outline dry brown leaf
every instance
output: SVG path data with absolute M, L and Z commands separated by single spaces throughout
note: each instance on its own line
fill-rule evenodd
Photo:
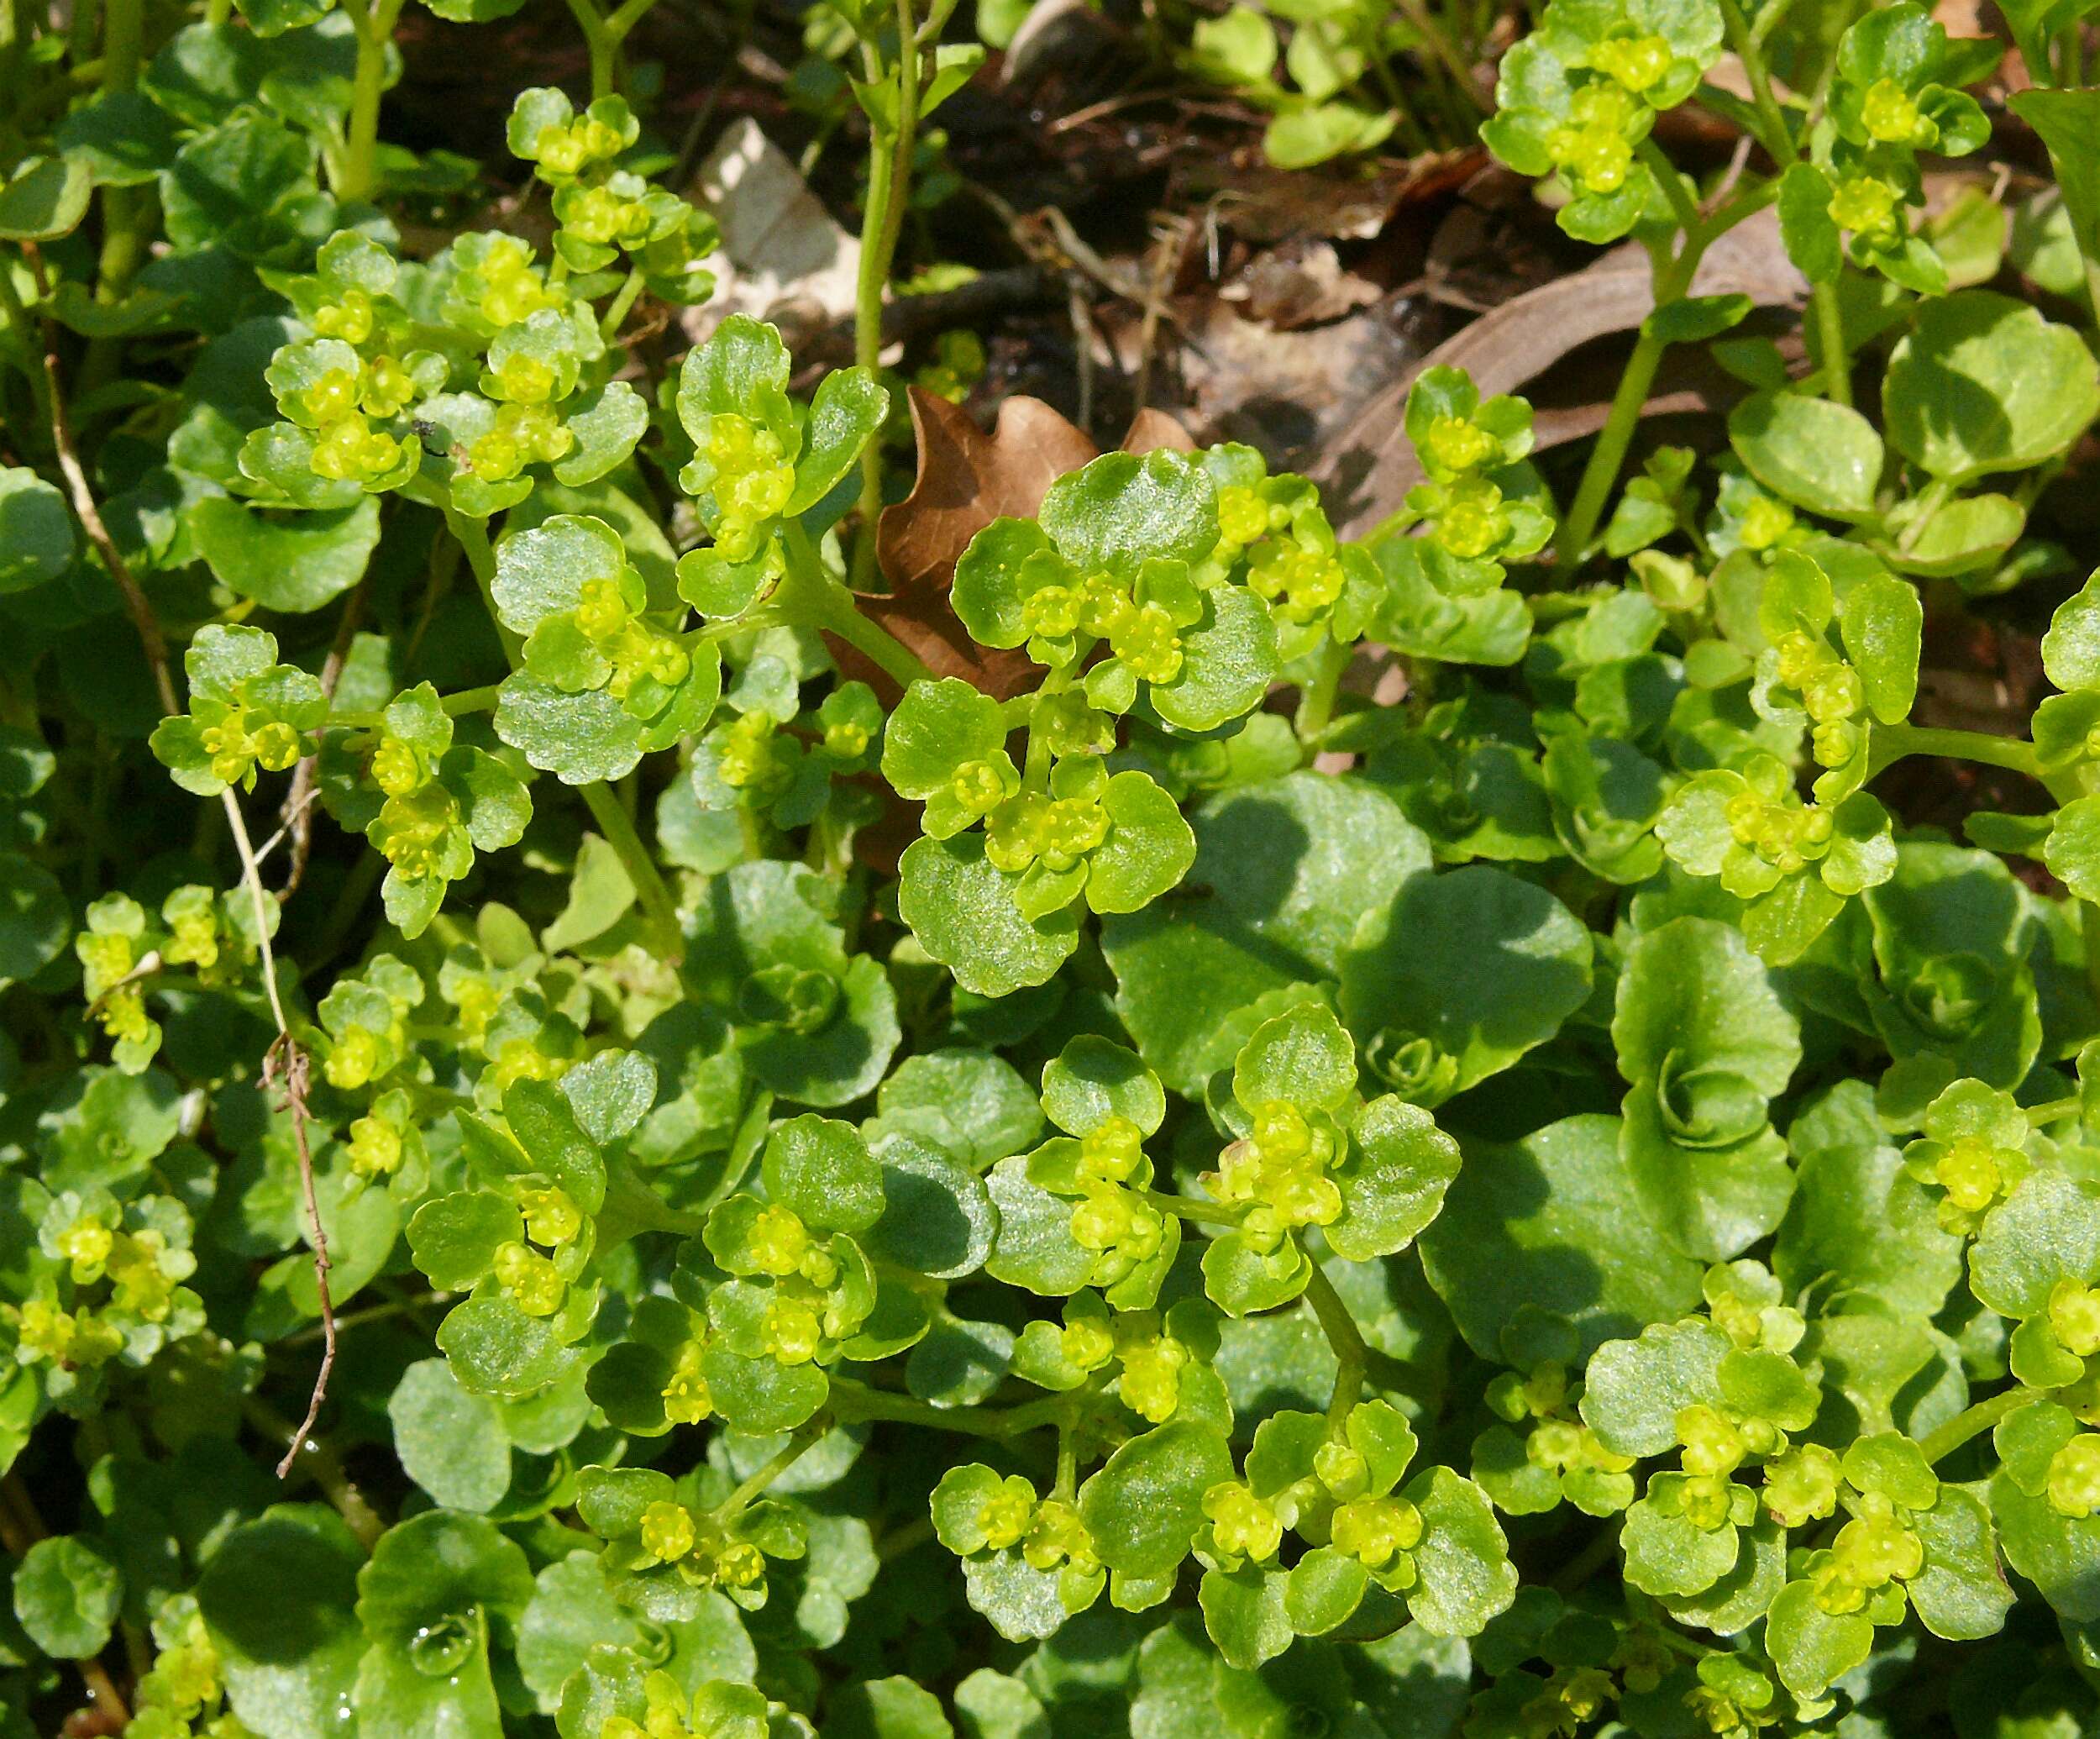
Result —
M 1344 535 L 1358 534 L 1394 512 L 1423 475 L 1404 433 L 1402 413 L 1408 389 L 1422 369 L 1442 364 L 1466 368 L 1484 397 L 1519 390 L 1584 344 L 1612 334 L 1635 330 L 1653 307 L 1651 267 L 1636 250 L 1609 253 L 1586 270 L 1548 283 L 1499 306 L 1417 360 L 1357 414 L 1306 470 L 1331 491 L 1336 528 Z M 1783 251 L 1775 218 L 1762 212 L 1721 237 L 1706 255 L 1691 287 L 1694 295 L 1744 293 L 1760 307 L 1800 307 L 1808 286 Z M 1590 432 L 1579 412 L 1557 433 L 1566 440 Z M 1657 409 L 1673 411 L 1697 407 L 1669 393 Z
M 1163 449 L 1186 452 L 1194 451 L 1198 444 L 1180 421 L 1164 411 L 1150 407 L 1139 410 L 1121 444 L 1121 450 L 1139 454 Z
M 1378 300 L 1382 292 L 1378 285 L 1344 266 L 1333 244 L 1322 239 L 1301 236 L 1257 254 L 1225 284 L 1219 293 L 1248 318 L 1278 330 L 1290 330 L 1338 318 Z
M 1000 517 L 1032 517 L 1053 481 L 1098 455 L 1094 442 L 1053 408 L 1039 399 L 1017 395 L 1001 402 L 992 433 L 985 434 L 964 409 L 915 386 L 908 393 L 918 456 L 916 481 L 909 496 L 882 512 L 877 548 L 883 572 L 898 592 L 934 586 L 943 591 L 952 581 L 955 563 L 975 533 Z
M 978 647 L 955 617 L 948 600 L 957 561 L 975 533 L 1000 517 L 1032 517 L 1055 478 L 1086 464 L 1099 450 L 1082 432 L 1043 401 L 1016 395 L 1001 403 L 993 432 L 987 436 L 963 408 L 914 386 L 908 393 L 918 455 L 916 480 L 909 496 L 884 511 L 878 526 L 877 554 L 890 592 L 859 595 L 859 607 L 939 675 L 957 675 L 1002 700 L 1022 691 L 1035 680 L 1035 667 L 1018 651 Z M 843 664 L 888 696 L 895 687 L 847 649 L 833 645 Z
M 858 607 L 920 658 L 938 676 L 960 676 L 1000 700 L 1031 687 L 1039 673 L 1022 652 L 979 648 L 956 619 L 948 600 L 957 562 L 974 535 L 1000 517 L 1033 517 L 1052 483 L 1097 456 L 1099 449 L 1085 434 L 1047 403 L 1022 395 L 1004 400 L 989 436 L 962 407 L 913 386 L 909 395 L 917 452 L 917 476 L 910 496 L 884 512 L 878 526 L 877 554 L 890 592 L 858 595 Z M 1141 410 L 1123 443 L 1126 451 L 1194 450 L 1189 431 L 1164 411 Z M 843 667 L 892 696 L 895 686 L 843 644 L 832 643 Z

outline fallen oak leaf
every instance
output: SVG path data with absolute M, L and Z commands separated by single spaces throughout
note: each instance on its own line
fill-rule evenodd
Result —
M 1033 517 L 1053 481 L 1099 455 L 1095 444 L 1052 407 L 1036 398 L 1017 395 L 1001 402 L 992 433 L 986 434 L 962 407 L 914 386 L 908 393 L 917 454 L 917 477 L 909 496 L 883 511 L 878 528 L 877 551 L 881 570 L 897 595 L 932 588 L 945 592 L 953 578 L 955 564 L 974 535 L 1000 517 Z
M 1139 410 L 1121 444 L 1121 450 L 1139 454 L 1165 449 L 1187 453 L 1195 451 L 1198 443 L 1181 423 L 1168 412 L 1149 407 Z
M 990 435 L 961 407 L 914 386 L 908 393 L 917 451 L 917 476 L 910 496 L 885 510 L 878 526 L 877 557 L 890 591 L 855 594 L 858 607 L 940 676 L 958 675 L 1001 701 L 1032 686 L 1040 672 L 1022 651 L 984 649 L 974 643 L 955 616 L 948 600 L 957 562 L 975 534 L 1001 517 L 1033 517 L 1052 483 L 1099 455 L 1095 444 L 1050 405 L 1021 395 L 1003 401 Z M 1122 444 L 1127 451 L 1194 450 L 1188 431 L 1166 412 L 1141 411 Z M 895 698 L 896 686 L 850 649 L 832 639 L 832 649 L 847 675 L 867 680 L 886 698 Z

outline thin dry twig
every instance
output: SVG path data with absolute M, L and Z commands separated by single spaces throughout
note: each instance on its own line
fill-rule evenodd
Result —
M 307 1058 L 291 1032 L 277 983 L 271 933 L 274 915 L 239 806 L 229 788 L 222 796 L 253 903 L 263 981 L 278 1034 L 261 1062 L 265 1086 L 283 1082 L 294 1124 L 304 1201 L 314 1241 L 316 1278 L 324 1333 L 323 1357 L 306 1416 L 277 1471 L 282 1479 L 295 1460 L 320 1410 L 333 1362 L 335 1339 L 325 1231 L 320 1219 L 306 1124 Z M 44 371 L 49 385 L 50 414 L 55 451 L 76 517 L 118 587 L 143 647 L 164 712 L 172 716 L 182 710 L 172 675 L 167 645 L 152 606 L 107 528 L 73 439 L 66 412 L 55 324 L 46 316 L 42 323 Z M 49 301 L 49 285 L 40 253 L 32 243 L 23 247 L 40 301 Z
M 1168 217 L 1160 224 L 1156 244 L 1157 253 L 1147 286 L 1139 332 L 1139 359 L 1134 397 L 1136 407 L 1141 411 L 1149 405 L 1152 376 L 1156 360 L 1158 328 L 1168 290 L 1185 256 L 1195 219 Z
M 276 1469 L 279 1479 L 286 1479 L 311 1435 L 324 1400 L 337 1353 L 337 1327 L 328 1277 L 332 1264 L 318 1209 L 308 1134 L 309 1113 L 306 1100 L 309 1068 L 308 1056 L 281 1027 L 281 1032 L 264 1057 L 261 1076 L 265 1088 L 284 1088 L 279 1109 L 289 1111 L 292 1122 L 306 1211 L 314 1237 L 314 1272 L 321 1314 L 322 1356 L 306 1411 Z M 260 880 L 251 878 L 251 886 L 260 896 Z
M 291 830 L 292 844 L 286 882 L 277 896 L 281 905 L 295 893 L 302 881 L 311 852 L 312 827 L 310 805 L 318 794 L 318 754 L 302 757 L 296 766 L 281 812 L 283 825 L 258 854 L 258 859 L 266 856 L 286 827 Z M 363 612 L 365 586 L 361 581 L 347 598 L 331 648 L 323 663 L 319 679 L 324 696 L 332 702 Z

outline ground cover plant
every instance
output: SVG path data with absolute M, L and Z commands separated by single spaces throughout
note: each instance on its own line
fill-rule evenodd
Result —
M 1304 4 L 1098 18 L 1079 7 L 520 8 L 519 0 L 111 0 L 63 9 L 0 7 L 0 1732 L 239 1739 L 1466 1736 L 2068 1736 L 2100 1724 L 2100 585 L 2092 577 L 2100 119 L 2078 0 L 1968 18 L 1791 0 L 1551 0 L 1535 13 Z M 1222 128 L 1272 212 L 1389 189 L 1371 231 L 1283 236 L 1232 294 L 1326 307 L 1265 318 L 1278 354 L 1401 274 L 1386 235 L 1439 199 L 1541 269 L 1528 290 L 1366 389 L 1352 448 L 1202 412 L 1196 332 L 1231 332 L 1216 232 L 1173 176 L 1136 271 L 1108 213 L 1031 215 L 985 93 L 1058 30 L 1118 29 L 1126 89 L 1032 121 L 1056 139 L 1131 103 Z M 843 300 L 785 338 L 733 190 L 689 198 L 694 163 L 742 104 L 803 146 L 798 223 L 854 223 Z M 1630 296 L 1589 402 L 1508 334 L 1524 308 Z M 1008 390 L 1053 356 L 1078 421 Z M 1134 366 L 1097 325 L 1103 292 L 1136 311 Z M 1019 263 L 957 243 L 992 212 Z M 442 62 L 484 113 L 445 121 Z

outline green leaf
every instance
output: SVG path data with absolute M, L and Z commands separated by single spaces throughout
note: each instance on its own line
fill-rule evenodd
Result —
M 1834 190 L 1824 171 L 1811 162 L 1798 162 L 1788 167 L 1780 181 L 1777 204 L 1782 240 L 1788 256 L 1813 285 L 1832 284 L 1840 277 L 1843 259 L 1840 232 L 1828 212 Z
M 1987 473 L 2026 469 L 2065 452 L 2100 411 L 2100 367 L 2074 329 L 2047 321 L 2032 305 L 1980 289 L 1924 302 L 1891 356 L 1884 386 L 1884 411 L 1890 439 L 1898 449 L 1936 477 L 1958 485 Z
M 506 1199 L 486 1191 L 462 1191 L 436 1199 L 419 1208 L 407 1227 L 407 1236 L 414 1259 L 434 1286 L 449 1290 L 466 1290 L 490 1269 L 496 1247 L 522 1237 L 522 1222 L 517 1209 Z
M 499 1408 L 492 1400 L 463 1390 L 444 1359 L 425 1359 L 408 1366 L 386 1405 L 395 1447 L 405 1472 L 442 1507 L 483 1514 L 495 1508 L 509 1489 L 512 1478 L 511 1449 Z
M 568 693 L 530 675 L 517 672 L 502 682 L 495 722 L 496 733 L 505 743 L 519 750 L 531 764 L 573 786 L 622 779 L 638 765 L 644 749 L 644 728 L 607 690 Z
M 1083 573 L 1101 569 L 1134 581 L 1142 565 L 1150 560 L 1195 563 L 1209 553 L 1218 536 L 1216 493 L 1206 472 L 1185 454 L 1162 449 L 1141 456 L 1121 452 L 1106 454 L 1053 483 L 1044 497 L 1038 521 L 1065 560 Z
M 1699 1265 L 1669 1252 L 1641 1205 L 1621 1154 L 1618 1118 L 1580 1115 L 1549 1125 L 1512 1145 L 1470 1144 L 1440 1214 L 1418 1239 L 1426 1274 L 1470 1346 L 1491 1361 L 1504 1358 L 1503 1332 L 1527 1308 L 1567 1317 L 1584 1349 L 1685 1314 L 1699 1303 Z
M 1191 733 L 1212 730 L 1257 707 L 1278 671 L 1276 631 L 1268 614 L 1250 595 L 1238 587 L 1219 586 L 1203 593 L 1203 613 L 1194 624 L 1179 631 L 1184 661 L 1173 680 L 1149 686 L 1151 706 L 1168 724 Z
M 82 1535 L 40 1538 L 30 1545 L 13 1572 L 13 1615 L 39 1649 L 58 1658 L 81 1659 L 97 1655 L 108 1641 L 122 1602 L 123 1578 L 103 1545 Z
M 2066 691 L 2100 688 L 2100 570 L 2095 570 L 2078 591 L 2057 606 L 2040 644 L 2044 669 L 2052 684 Z
M 1085 1285 L 1094 1267 L 1094 1256 L 1078 1244 L 1070 1234 L 1071 1205 L 1029 1179 L 1026 1158 L 1017 1156 L 1000 1160 L 986 1177 L 988 1192 L 998 1216 L 998 1232 L 985 1269 L 993 1278 L 1043 1296 L 1067 1296 Z
M 1118 914 L 1140 911 L 1181 881 L 1195 855 L 1195 838 L 1170 796 L 1147 773 L 1130 770 L 1110 776 L 1100 799 L 1110 821 L 1107 838 L 1089 856 L 1084 892 L 1089 907 L 1098 913 Z
M 24 467 L 0 467 L 0 596 L 25 591 L 59 577 L 72 565 L 75 551 L 74 525 L 60 491 Z
M 703 1358 L 702 1371 L 715 1405 L 723 1420 L 738 1430 L 757 1435 L 791 1430 L 814 1416 L 828 1395 L 829 1384 L 822 1371 L 811 1365 L 785 1366 L 772 1359 L 746 1358 L 719 1346 L 711 1348 Z
M 2015 1600 L 1998 1566 L 1996 1539 L 1987 1506 L 1967 1489 L 1943 1485 L 1934 1505 L 1912 1513 L 1910 1526 L 1925 1549 L 1924 1568 L 1905 1584 L 1906 1592 L 1923 1623 L 1935 1635 L 1951 1641 L 1972 1641 L 1998 1633 Z
M 953 971 L 957 983 L 974 994 L 995 997 L 1049 980 L 1077 945 L 1077 919 L 1071 907 L 1032 922 L 1015 901 L 1014 881 L 985 861 L 981 837 L 972 834 L 944 840 L 921 838 L 906 849 L 900 862 L 900 913 L 928 955 Z
M 1234 1569 L 1209 1568 L 1200 1580 L 1199 1596 L 1206 1630 L 1229 1667 L 1250 1671 L 1284 1652 L 1294 1640 L 1294 1628 L 1285 1607 L 1291 1577 L 1281 1570 L 1244 1563 Z
M 2100 796 L 2078 796 L 2057 810 L 2052 828 L 2043 848 L 2042 856 L 2049 869 L 2079 900 L 2100 899 Z
M 1304 1111 L 1336 1111 L 1356 1092 L 1357 1072 L 1354 1043 L 1330 1011 L 1315 1004 L 1302 1006 L 1258 1026 L 1241 1050 L 1234 1067 L 1233 1092 L 1241 1105 L 1252 1111 L 1275 1101 L 1294 1105 Z
M 0 239 L 18 242 L 44 242 L 60 239 L 76 229 L 85 217 L 94 185 L 90 166 L 83 158 L 69 154 L 60 157 L 34 157 L 20 165 L 4 187 L 0 187 Z
M 1871 1293 L 1906 1313 L 1927 1318 L 1937 1313 L 1962 1274 L 1962 1240 L 1939 1226 L 1935 1195 L 1909 1174 L 1875 1114 L 1872 1090 L 1863 1081 L 1843 1081 L 1809 1104 L 1794 1120 L 1787 1132 L 1798 1166 L 1797 1192 L 1777 1236 L 1772 1266 L 1790 1293 L 1833 1278 L 1845 1289 Z
M 1971 1286 L 1978 1300 L 2003 1316 L 2023 1321 L 2046 1311 L 2051 1290 L 2065 1278 L 2087 1282 L 2100 1276 L 2100 1184 L 2056 1172 L 2035 1171 L 2022 1180 L 2003 1205 L 1989 1213 L 1970 1251 Z
M 1389 1094 L 1364 1106 L 1352 1127 L 1350 1153 L 1334 1177 L 1342 1199 L 1343 1214 L 1325 1229 L 1329 1247 L 1346 1259 L 1360 1261 L 1394 1254 L 1411 1243 L 1436 1216 L 1461 1163 L 1458 1144 L 1438 1129 L 1430 1113 Z
M 846 368 L 827 374 L 811 404 L 802 456 L 796 466 L 795 487 L 784 511 L 790 517 L 800 515 L 819 503 L 858 463 L 862 449 L 880 428 L 889 411 L 889 395 L 873 373 L 863 368 Z
M 1835 1615 L 1825 1612 L 1814 1600 L 1813 1585 L 1805 1580 L 1787 1583 L 1772 1603 L 1766 1626 L 1765 1644 L 1782 1682 L 1799 1697 L 1818 1696 L 1833 1682 L 1866 1661 L 1872 1647 L 1873 1624 L 1864 1613 Z
M 2019 92 L 2010 100 L 2013 112 L 2035 130 L 2047 150 L 2055 172 L 2062 201 L 2084 260 L 2087 298 L 2092 300 L 2097 274 L 2100 274 L 2100 102 L 2088 89 L 2034 90 Z M 2022 5 L 2008 18 L 2018 29 L 2029 9 Z M 2038 64 L 2048 64 L 2045 48 L 2037 55 Z
M 1215 796 L 1191 814 L 1197 853 L 1184 881 L 1209 891 L 1201 900 L 1168 901 L 1104 926 L 1104 948 L 1118 979 L 1117 1010 L 1147 1060 L 1175 1090 L 1194 1093 L 1215 1070 L 1229 1067 L 1253 1027 L 1269 1012 L 1259 1001 L 1336 974 L 1362 911 L 1383 905 L 1409 876 L 1430 866 L 1430 843 L 1383 793 L 1357 780 L 1305 772 Z M 1194 981 L 1207 986 L 1200 1000 L 1186 994 Z
M 797 1214 L 806 1224 L 819 1229 L 857 1232 L 875 1224 L 885 1211 L 885 1174 L 858 1133 L 848 1124 L 806 1113 L 778 1127 L 767 1143 L 761 1164 L 769 1196 Z
M 1389 907 L 1368 914 L 1341 966 L 1341 1005 L 1344 1016 L 1365 1047 L 1373 1068 L 1420 1041 L 1449 1066 L 1434 1075 L 1387 1076 L 1411 1096 L 1431 1106 L 1502 1070 L 1551 1036 L 1589 995 L 1591 948 L 1588 929 L 1546 891 L 1495 866 L 1473 865 L 1407 880 Z
M 565 408 L 564 424 L 575 441 L 571 451 L 551 467 L 554 478 L 564 486 L 578 486 L 596 481 L 625 463 L 648 425 L 648 405 L 626 381 L 614 380 L 584 393 Z
M 1650 1214 L 1675 1247 L 1689 1255 L 1715 1261 L 1734 1256 L 1778 1226 L 1793 1189 L 1783 1143 L 1768 1127 L 1767 1101 L 1784 1091 L 1801 1055 L 1799 1028 L 1737 929 L 1716 921 L 1683 917 L 1642 935 L 1630 951 L 1619 984 L 1612 1030 L 1622 1073 L 1630 1083 L 1621 1132 L 1628 1167 Z
M 1517 1593 L 1518 1574 L 1509 1559 L 1506 1541 L 1484 1493 L 1474 1483 L 1441 1466 L 1426 1470 L 1408 1484 L 1405 1495 L 1420 1512 L 1425 1531 L 1413 1552 L 1420 1580 L 1408 1594 L 1409 1610 L 1415 1621 L 1434 1636 L 1478 1637 L 1493 1618 L 1509 1609 Z
M 1202 1495 L 1212 1485 L 1233 1477 L 1231 1458 L 1224 1437 L 1210 1426 L 1173 1421 L 1125 1442 L 1079 1489 L 1079 1508 L 1102 1563 L 1129 1577 L 1148 1578 L 1168 1574 L 1184 1559 L 1199 1527 L 1203 1526 Z
M 1134 1053 L 1120 1045 L 1089 1033 L 1071 1040 L 1042 1070 L 1042 1111 L 1059 1128 L 1076 1137 L 1089 1134 L 1111 1117 L 1122 1117 L 1135 1125 L 1142 1137 L 1156 1133 L 1165 1116 L 1167 1101 L 1160 1082 Z
M 1833 402 L 1790 392 L 1765 391 L 1745 399 L 1729 416 L 1730 444 L 1758 482 L 1788 502 L 1834 517 L 1853 520 L 1871 517 L 1885 459 L 1882 440 L 1862 414 Z
M 1620 1535 L 1626 1582 L 1644 1592 L 1662 1597 L 1694 1597 L 1711 1589 L 1735 1566 L 1743 1547 L 1737 1527 L 1730 1521 L 1712 1529 L 1701 1528 L 1681 1512 L 1677 1496 L 1688 1476 L 1665 1472 L 1651 1477 L 1647 1495 L 1628 1509 Z
M 366 1640 L 352 1609 L 364 1550 L 333 1510 L 320 1504 L 274 1505 L 229 1531 L 211 1555 L 196 1586 L 199 1606 L 218 1653 L 230 1704 L 242 1723 L 265 1739 L 324 1739 L 339 1733 Z
M 42 864 L 20 853 L 0 851 L 0 985 L 32 977 L 61 954 L 73 930 L 71 908 L 58 879 Z
M 189 512 L 189 528 L 213 575 L 239 596 L 267 609 L 291 614 L 317 610 L 362 579 L 380 536 L 378 499 L 367 496 L 351 507 L 271 518 L 227 497 L 209 496 L 197 502 Z
M 1677 1447 L 1676 1415 L 1687 1405 L 1717 1405 L 1721 1398 L 1720 1367 L 1731 1346 L 1726 1336 L 1705 1320 L 1694 1318 L 1651 1326 L 1634 1339 L 1612 1341 L 1595 1349 L 1585 1370 L 1582 1416 L 1609 1449 L 1638 1458 L 1666 1454 Z

